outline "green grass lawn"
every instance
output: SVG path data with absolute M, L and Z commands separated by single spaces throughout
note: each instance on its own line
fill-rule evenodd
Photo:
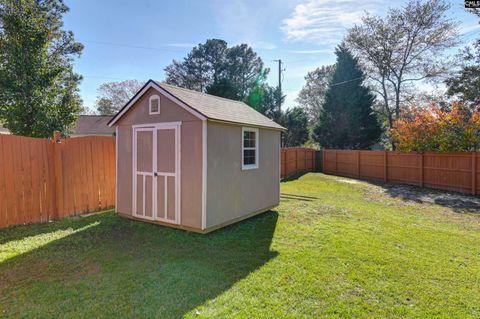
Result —
M 122 219 L 110 212 L 82 218 L 72 218 L 50 223 L 16 227 L 0 231 L 0 317 L 131 318 L 212 318 L 238 317 L 243 318 L 313 318 L 326 317 L 349 318 L 480 318 L 480 210 L 457 208 L 447 204 L 424 203 L 395 196 L 380 186 L 319 174 L 308 174 L 296 180 L 282 183 L 282 193 L 309 196 L 302 199 L 284 198 L 277 209 L 207 235 L 200 235 L 149 224 Z

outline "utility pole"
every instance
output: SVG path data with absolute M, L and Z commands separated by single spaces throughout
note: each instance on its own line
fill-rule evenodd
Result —
M 276 60 L 272 60 L 275 62 L 278 62 L 278 88 L 279 98 L 277 104 L 278 102 L 278 108 L 279 116 L 281 116 L 281 112 L 282 88 L 282 71 L 283 73 L 284 69 L 282 69 L 282 60 L 280 59 Z M 284 132 L 281 132 L 281 136 L 280 139 L 281 147 L 285 147 L 285 139 Z
M 276 60 L 272 60 L 275 62 L 278 62 L 278 87 L 279 93 L 281 96 L 282 90 L 282 72 L 284 71 L 282 68 L 282 60 L 280 59 Z M 281 99 L 279 99 L 278 102 L 278 108 L 280 112 L 281 110 Z
M 282 67 L 281 69 L 282 61 L 280 58 L 278 61 L 278 85 L 280 93 L 282 90 L 281 83 Z

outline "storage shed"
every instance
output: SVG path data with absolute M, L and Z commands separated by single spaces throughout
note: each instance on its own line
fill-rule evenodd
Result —
M 107 124 L 116 128 L 117 156 L 116 210 L 121 216 L 204 233 L 266 211 L 278 205 L 280 193 L 280 135 L 284 128 L 256 111 L 244 103 L 181 88 L 150 80 L 143 87 Z

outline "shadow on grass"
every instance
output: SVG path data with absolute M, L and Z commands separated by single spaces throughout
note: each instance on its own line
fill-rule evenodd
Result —
M 0 232 L 1 242 L 24 238 L 23 244 L 28 240 L 25 236 L 35 236 L 37 231 L 42 234 L 68 228 L 77 229 L 76 233 L 52 241 L 31 251 L 3 261 L 0 265 L 0 303 L 3 309 L 2 317 L 46 317 L 55 316 L 70 317 L 143 317 L 178 318 L 217 296 L 276 256 L 277 252 L 269 250 L 278 218 L 278 212 L 271 211 L 206 235 L 201 235 L 140 222 L 122 219 L 113 213 L 107 213 L 74 220 L 65 220 L 44 225 L 22 226 Z
M 290 176 L 285 178 L 281 179 L 281 182 L 287 182 L 296 180 L 300 178 L 306 174 L 311 173 L 308 171 L 304 171 Z
M 0 229 L 0 245 L 12 241 L 22 240 L 22 239 L 43 234 L 51 233 L 57 231 L 70 229 L 74 230 L 82 228 L 90 224 L 95 218 L 95 213 L 87 217 L 76 216 L 66 217 L 60 221 L 52 221 L 40 223 L 36 223 L 27 225 L 18 225 L 3 229 Z M 113 210 L 106 210 L 96 213 L 99 214 L 107 212 L 113 212 Z
M 297 194 L 285 193 L 280 193 L 280 198 L 285 199 L 297 200 L 302 201 L 313 201 L 319 198 L 317 197 L 309 196 Z

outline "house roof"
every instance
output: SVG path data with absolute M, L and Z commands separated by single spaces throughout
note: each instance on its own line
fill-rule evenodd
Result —
M 7 128 L 3 127 L 3 126 L 0 122 L 0 134 L 10 134 L 10 132 Z
M 243 124 L 274 129 L 285 130 L 283 127 L 255 110 L 243 102 L 232 100 L 178 87 L 161 82 L 150 80 L 112 119 L 108 124 L 112 127 L 128 110 L 149 87 L 153 87 L 162 92 L 169 97 L 177 100 L 185 107 L 190 108 L 197 117 L 202 117 L 206 119 L 214 120 L 238 124 Z
M 112 135 L 115 131 L 115 129 L 109 126 L 108 127 L 108 123 L 112 118 L 114 116 L 98 115 L 80 115 L 75 124 L 72 135 Z
M 113 116 L 109 115 L 80 115 L 77 119 L 71 135 L 73 136 L 94 135 L 113 135 L 115 129 L 107 125 Z M 11 132 L 0 123 L 0 134 L 11 134 Z

